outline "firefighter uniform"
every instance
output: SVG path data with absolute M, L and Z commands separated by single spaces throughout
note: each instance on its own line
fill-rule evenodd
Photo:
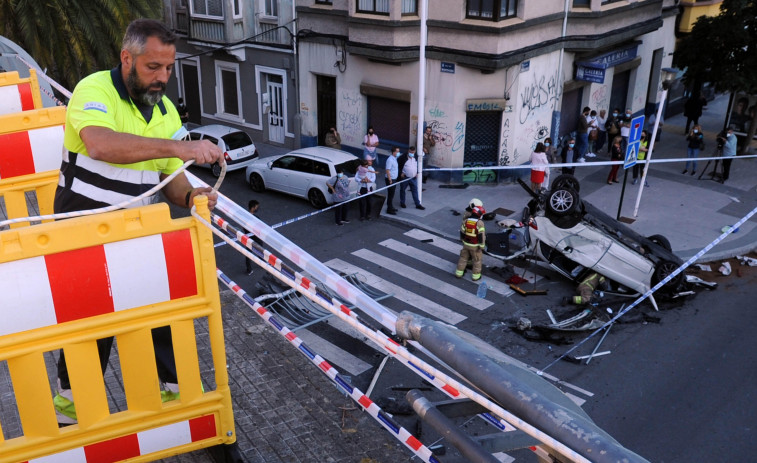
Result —
M 577 290 L 578 295 L 573 296 L 571 302 L 576 305 L 589 304 L 593 302 L 594 298 L 594 291 L 604 286 L 606 281 L 605 277 L 593 272 L 589 276 L 579 283 Z
M 466 214 L 461 227 L 460 235 L 463 245 L 455 273 L 456 277 L 461 278 L 464 274 L 468 261 L 472 260 L 472 280 L 476 281 L 481 278 L 482 262 L 483 249 L 485 245 L 485 227 L 481 218 L 485 212 L 482 206 L 476 206 L 471 209 L 470 215 Z

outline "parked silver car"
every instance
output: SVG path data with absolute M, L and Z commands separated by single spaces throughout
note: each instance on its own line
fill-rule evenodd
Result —
M 227 168 L 227 172 L 245 168 L 254 160 L 260 156 L 254 143 L 246 132 L 241 130 L 226 126 L 217 124 L 201 126 L 189 131 L 191 140 L 209 140 L 219 146 L 224 153 Z M 221 167 L 217 162 L 212 165 L 206 164 L 197 164 L 201 167 L 210 168 L 212 173 L 216 177 L 220 176 L 221 171 Z
M 246 177 L 254 191 L 261 192 L 267 189 L 279 191 L 307 199 L 311 205 L 317 208 L 321 208 L 333 203 L 332 196 L 326 185 L 327 180 L 336 175 L 337 168 L 341 168 L 346 176 L 354 177 L 360 160 L 350 153 L 330 148 L 318 146 L 300 149 L 281 155 L 254 160 L 246 169 Z M 357 185 L 353 181 L 350 186 L 353 193 L 357 191 Z

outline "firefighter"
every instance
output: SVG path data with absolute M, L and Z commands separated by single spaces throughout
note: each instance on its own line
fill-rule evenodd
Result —
M 563 304 L 571 303 L 577 305 L 589 305 L 595 301 L 595 291 L 602 289 L 606 289 L 608 285 L 605 277 L 593 272 L 580 282 L 576 289 L 577 295 L 569 298 L 567 297 L 563 298 Z
M 472 280 L 475 281 L 481 279 L 482 259 L 483 249 L 485 245 L 485 226 L 481 219 L 485 213 L 482 202 L 478 199 L 474 198 L 470 203 L 466 211 L 460 232 L 460 236 L 463 244 L 455 274 L 457 278 L 461 278 L 464 274 L 468 261 L 472 259 Z

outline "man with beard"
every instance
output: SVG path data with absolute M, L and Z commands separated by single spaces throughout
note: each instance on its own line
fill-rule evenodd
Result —
M 63 158 L 54 204 L 55 213 L 100 208 L 130 200 L 149 190 L 189 160 L 202 163 L 224 162 L 222 151 L 211 141 L 181 141 L 184 130 L 177 109 L 164 94 L 175 63 L 175 35 L 163 24 L 155 20 L 139 19 L 129 24 L 123 40 L 119 66 L 109 71 L 97 72 L 83 79 L 76 87 L 67 109 Z M 165 401 L 177 398 L 178 390 L 170 327 L 153 329 L 154 348 Z M 182 172 L 164 187 L 163 192 L 170 202 L 183 207 L 190 207 L 196 195 L 207 195 L 211 209 L 218 197 L 210 188 L 193 188 Z M 60 424 L 69 424 L 77 421 L 64 354 L 61 350 L 58 366 L 58 394 L 53 398 Z M 97 342 L 102 372 L 106 368 L 113 340 L 105 337 Z M 154 195 L 128 205 L 132 207 L 150 204 L 158 198 Z

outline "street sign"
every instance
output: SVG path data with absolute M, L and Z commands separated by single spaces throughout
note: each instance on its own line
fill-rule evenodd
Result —
M 637 161 L 637 154 L 641 143 L 637 140 L 637 141 L 628 144 L 625 156 L 624 165 L 624 169 L 627 169 L 635 165 Z
M 628 143 L 630 144 L 639 141 L 644 124 L 645 116 L 641 115 L 636 117 L 632 119 L 631 123 Z

